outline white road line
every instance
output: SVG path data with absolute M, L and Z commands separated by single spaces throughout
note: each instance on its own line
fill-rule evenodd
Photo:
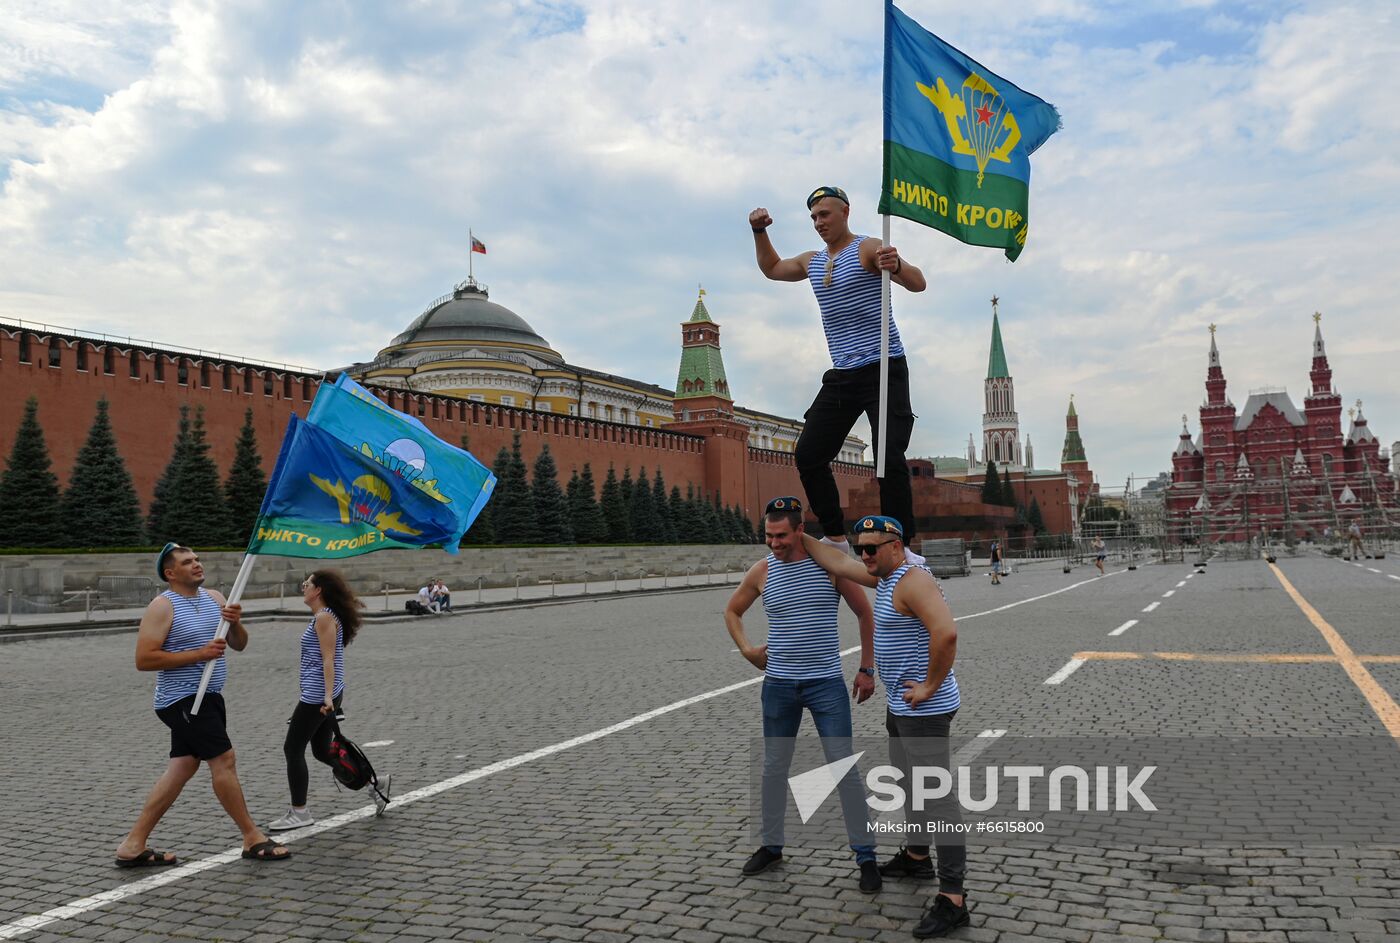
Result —
M 1176 588 L 1180 588 L 1185 586 L 1187 581 L 1183 580 L 1176 584 Z
M 1076 671 L 1085 663 L 1085 659 L 1077 658 L 1071 658 L 1064 667 L 1043 682 L 1045 685 L 1058 685 L 1062 683 Z
M 1150 613 L 1159 607 L 1161 601 L 1154 601 L 1141 611 L 1145 613 Z
M 1394 580 L 1400 580 L 1400 576 L 1398 576 L 1394 574 L 1386 574 L 1388 577 Z
M 980 732 L 975 739 L 969 742 L 955 752 L 951 758 L 951 765 L 956 766 L 966 765 L 991 746 L 995 740 L 1004 736 L 1009 732 L 1005 729 L 988 729 Z
M 1175 591 L 1173 588 L 1173 590 L 1169 590 L 1164 593 L 1162 598 L 1169 598 L 1174 595 Z
M 1366 569 L 1370 572 L 1380 574 L 1381 572 L 1380 570 L 1375 568 L 1367 567 Z
M 1108 633 L 1111 636 L 1117 636 L 1122 634 L 1134 626 L 1138 624 L 1138 620 L 1132 619 L 1125 622 L 1124 624 Z
M 379 741 L 374 741 L 363 744 L 363 746 L 367 748 L 374 747 L 379 747 L 391 745 L 396 741 L 393 740 L 383 740 Z
M 490 764 L 394 797 L 392 804 L 396 809 L 476 781 L 618 733 L 675 711 L 760 683 L 764 677 L 759 676 L 674 702 L 583 735 Z M 57 922 L 72 919 L 103 907 L 239 860 L 243 849 L 239 846 L 212 856 L 165 869 L 161 873 L 137 880 L 38 914 L 26 916 L 0 926 L 0 940 L 14 939 Z M 365 806 L 321 821 L 292 833 L 279 834 L 278 841 L 288 844 L 374 816 L 374 806 Z M 958 622 L 1008 610 L 1072 590 L 1104 578 L 1094 577 L 1045 594 L 961 617 Z M 1046 683 L 1059 683 L 1082 664 L 1082 660 L 1072 659 L 1070 664 Z M 859 652 L 860 646 L 842 651 L 843 656 Z M 1115 571 L 1105 575 L 1110 576 L 1126 571 Z

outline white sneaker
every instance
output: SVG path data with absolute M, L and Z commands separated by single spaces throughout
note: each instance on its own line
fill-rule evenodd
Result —
M 298 810 L 292 807 L 285 816 L 270 823 L 267 827 L 269 831 L 286 831 L 314 824 L 314 819 L 307 809 Z
M 906 563 L 918 566 L 922 566 L 926 564 L 926 558 L 914 552 L 907 546 L 905 548 L 905 555 Z
M 382 817 L 390 800 L 391 776 L 386 775 L 371 785 L 376 817 Z

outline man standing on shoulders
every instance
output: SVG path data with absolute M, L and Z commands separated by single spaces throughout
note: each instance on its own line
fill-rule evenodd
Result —
M 876 587 L 875 620 L 875 658 L 886 693 L 886 718 L 891 764 L 901 771 L 903 783 L 911 782 L 914 767 L 950 769 L 949 736 L 951 723 L 960 705 L 960 691 L 953 672 L 957 638 L 955 621 L 938 584 L 926 568 L 907 564 L 900 523 L 887 516 L 862 517 L 855 527 L 855 544 L 863 566 L 841 551 L 806 536 L 803 543 L 816 562 L 834 576 Z M 951 796 L 926 804 L 922 811 L 911 808 L 912 789 L 906 791 L 905 821 L 912 841 L 879 869 L 889 877 L 938 878 L 940 891 L 912 935 L 921 939 L 942 936 L 971 922 L 964 891 L 967 847 L 954 828 L 962 822 L 956 799 Z M 937 855 L 936 873 L 929 856 L 931 844 Z
M 749 214 L 759 269 L 772 281 L 810 281 L 818 303 L 833 368 L 823 375 L 821 388 L 808 411 L 793 455 L 809 502 L 829 542 L 844 544 L 846 537 L 839 492 L 830 466 L 861 413 L 868 417 L 873 438 L 878 435 L 880 409 L 885 408 L 879 397 L 881 318 L 881 271 L 889 271 L 892 282 L 911 292 L 924 292 L 927 283 L 922 272 L 877 238 L 853 234 L 849 227 L 850 200 L 840 187 L 820 186 L 806 200 L 814 227 L 826 247 L 783 260 L 766 233 L 773 220 L 766 208 L 758 207 Z M 912 540 L 915 528 L 911 483 L 905 456 L 913 428 L 907 360 L 891 310 L 889 332 L 889 381 L 885 477 L 879 479 L 882 512 L 899 520 L 908 538 Z M 924 562 L 911 552 L 910 562 Z
M 242 833 L 243 857 L 261 861 L 281 861 L 291 856 L 287 847 L 268 839 L 249 814 L 236 772 L 234 749 L 227 735 L 225 705 L 221 694 L 227 675 L 226 646 L 242 652 L 248 644 L 248 634 L 241 622 L 241 605 L 227 604 L 220 593 L 201 588 L 205 578 L 198 556 L 189 548 L 168 542 L 156 559 L 157 574 L 171 586 L 148 605 L 142 617 L 136 643 L 136 669 L 157 672 L 154 705 L 157 716 L 170 730 L 170 760 L 166 770 L 148 795 L 138 819 L 116 851 L 116 866 L 125 868 L 175 865 L 175 855 L 151 850 L 147 844 L 151 832 L 204 761 L 209 765 L 215 796 Z M 190 713 L 207 661 L 217 663 L 198 715 Z M 226 640 L 214 638 L 222 617 L 231 623 Z
M 845 690 L 838 626 L 839 603 L 843 597 L 860 622 L 861 660 L 851 692 L 858 704 L 873 694 L 873 618 L 864 590 L 848 581 L 832 579 L 803 549 L 802 503 L 793 496 L 770 500 L 764 515 L 765 538 L 771 554 L 751 567 L 729 601 L 725 613 L 726 627 L 742 655 L 765 674 L 761 694 L 764 746 L 761 802 L 763 843 L 742 867 L 745 875 L 758 874 L 781 860 L 788 771 L 804 708 L 811 713 L 828 763 L 851 756 L 852 721 Z M 859 890 L 874 894 L 882 885 L 869 828 L 868 810 L 858 768 L 853 766 L 838 785 L 849 839 L 860 873 Z M 767 645 L 752 646 L 745 633 L 742 617 L 761 595 L 768 622 Z

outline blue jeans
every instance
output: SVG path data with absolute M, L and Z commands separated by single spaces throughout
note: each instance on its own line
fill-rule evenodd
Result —
M 849 700 L 843 677 L 805 681 L 765 678 L 761 696 L 765 744 L 762 783 L 762 841 L 769 850 L 778 853 L 782 850 L 784 818 L 787 802 L 787 783 L 794 747 L 804 708 L 810 711 L 828 763 L 850 756 L 852 752 L 852 726 Z M 875 861 L 875 848 L 868 831 L 868 811 L 858 765 L 852 767 L 840 782 L 838 788 L 850 844 L 858 862 Z

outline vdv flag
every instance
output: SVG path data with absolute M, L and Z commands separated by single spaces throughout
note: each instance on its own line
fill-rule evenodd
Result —
M 1060 128 L 1059 114 L 1053 106 L 998 76 L 943 41 L 888 2 L 886 6 L 884 94 L 884 171 L 879 213 L 907 218 L 944 232 L 965 243 L 1004 248 L 1007 260 L 1015 261 L 1026 242 L 1030 169 L 1029 156 Z
M 491 471 L 468 452 L 439 439 L 417 418 L 390 408 L 347 375 L 342 373 L 334 384 L 322 384 L 306 420 L 378 463 L 387 471 L 444 505 L 461 523 L 462 533 L 469 528 L 492 495 L 496 480 Z
M 450 505 L 437 500 L 384 467 L 377 459 L 348 447 L 324 429 L 292 415 L 246 553 L 315 558 L 340 558 L 391 548 L 417 548 L 437 545 L 454 554 L 466 528 Z

